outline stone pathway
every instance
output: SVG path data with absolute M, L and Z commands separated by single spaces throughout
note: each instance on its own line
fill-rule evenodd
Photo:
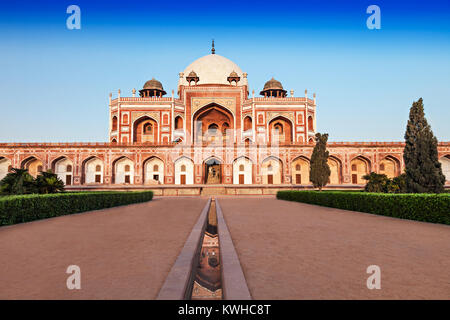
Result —
M 367 214 L 279 200 L 255 197 L 237 198 L 220 197 L 219 200 L 243 269 L 250 292 L 254 299 L 450 299 L 450 226 L 397 219 Z M 365 272 L 369 265 L 378 265 L 381 269 L 381 290 L 369 290 L 366 285 L 367 278 L 371 275 Z
M 180 198 L 156 198 L 150 202 L 54 218 L 0 228 L 0 299 L 155 299 L 160 289 L 206 202 L 207 198 Z M 67 277 L 66 268 L 70 265 L 78 265 L 81 269 L 81 290 L 68 290 L 66 284 Z

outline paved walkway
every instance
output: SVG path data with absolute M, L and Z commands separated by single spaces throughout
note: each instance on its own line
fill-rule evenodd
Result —
M 243 269 L 253 299 L 450 299 L 450 226 L 403 220 L 361 213 L 272 199 L 254 197 L 236 199 L 224 197 L 219 200 Z M 365 269 L 370 265 L 378 265 L 381 269 L 381 290 L 367 290 L 366 281 L 369 276 Z
M 156 198 L 151 202 L 120 207 L 38 221 L 0 228 L 0 299 L 154 299 L 163 283 L 206 202 L 206 198 Z M 68 290 L 66 286 L 66 268 L 70 265 L 78 265 L 81 269 L 81 290 Z

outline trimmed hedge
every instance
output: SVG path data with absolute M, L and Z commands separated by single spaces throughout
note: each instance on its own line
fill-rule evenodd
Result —
M 392 217 L 436 223 L 446 224 L 450 225 L 450 194 L 397 194 L 375 193 L 360 192 L 312 191 L 279 191 L 277 194 L 277 199 L 301 202 L 323 206 L 388 216 Z
M 59 216 L 112 207 L 153 200 L 153 192 L 149 191 L 143 191 L 141 192 L 82 192 L 76 193 L 38 194 L 0 197 L 0 226 L 4 225 L 8 225 Z

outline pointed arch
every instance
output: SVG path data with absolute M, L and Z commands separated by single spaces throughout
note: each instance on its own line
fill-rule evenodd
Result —
M 10 170 L 11 172 L 12 165 L 11 165 L 12 163 L 11 159 L 10 159 L 6 157 L 0 156 L 0 181 L 7 175 Z
M 132 134 L 132 141 L 135 143 L 142 143 L 155 144 L 159 143 L 159 124 L 157 120 L 152 117 L 148 115 L 144 115 L 133 121 L 132 129 L 133 127 Z
M 104 168 L 105 168 L 103 160 L 96 156 L 90 156 L 82 161 L 81 180 L 81 184 L 99 184 L 104 183 Z
M 439 160 L 439 162 L 441 163 L 442 173 L 444 174 L 447 183 L 450 183 L 450 154 L 449 154 L 442 156 Z
M 393 178 L 399 175 L 400 175 L 400 161 L 397 157 L 390 155 L 386 156 L 380 160 L 378 168 L 380 174 L 385 174 L 389 178 Z
M 114 160 L 113 159 L 112 166 L 112 184 L 133 184 L 134 182 L 135 163 L 129 157 L 125 156 L 120 156 Z
M 293 129 L 294 127 L 291 120 L 283 116 L 278 116 L 271 119 L 268 124 L 269 138 L 270 143 L 275 143 L 277 140 L 279 144 L 289 144 L 293 142 Z
M 202 107 L 192 115 L 192 122 L 193 142 L 200 142 L 205 143 L 222 140 L 223 142 L 230 141 L 234 141 L 233 129 L 235 128 L 235 115 L 228 108 L 216 103 L 211 103 Z M 217 132 L 208 132 L 208 129 L 211 124 L 217 125 Z M 231 130 L 223 131 L 230 128 Z
M 261 171 L 263 180 L 263 184 L 283 184 L 283 163 L 281 159 L 277 157 L 273 156 L 267 156 L 262 162 L 261 167 Z
M 21 168 L 23 169 L 27 169 L 30 175 L 34 176 L 32 177 L 37 177 L 40 171 L 41 172 L 45 170 L 44 166 L 44 162 L 39 158 L 38 157 L 33 155 L 26 158 L 21 162 Z
M 73 162 L 68 156 L 64 155 L 58 157 L 51 162 L 51 166 L 52 172 L 54 172 L 65 184 L 66 185 L 72 185 L 73 183 L 73 173 L 74 169 Z
M 142 169 L 143 171 L 143 178 L 142 180 L 144 184 L 164 184 L 164 178 L 165 166 L 164 161 L 160 158 L 156 156 L 150 156 L 143 161 Z
M 185 156 L 181 156 L 181 157 L 177 159 L 174 163 L 175 179 L 175 184 L 193 184 L 194 182 L 194 162 L 189 158 Z
M 309 181 L 310 173 L 310 159 L 303 155 L 300 155 L 293 159 L 291 163 L 292 181 L 293 184 L 304 185 L 310 184 L 310 179 Z
M 352 184 L 365 184 L 366 182 L 362 177 L 367 174 L 371 173 L 371 162 L 367 157 L 360 155 L 356 155 L 358 156 L 353 157 L 350 162 L 350 168 L 351 178 Z
M 334 185 L 341 184 L 343 180 L 342 165 L 342 161 L 338 157 L 333 155 L 329 155 L 328 160 L 328 164 L 330 168 L 330 173 L 329 184 Z
M 249 157 L 245 156 L 241 156 L 235 159 L 234 159 L 232 167 L 233 167 L 233 184 L 252 184 L 253 182 L 253 162 Z

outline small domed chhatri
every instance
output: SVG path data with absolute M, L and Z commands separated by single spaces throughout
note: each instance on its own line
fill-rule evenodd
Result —
M 240 80 L 240 76 L 233 70 L 227 78 L 227 80 L 230 84 L 231 86 L 232 82 L 234 82 L 236 86 Z
M 157 96 L 161 97 L 166 94 L 160 81 L 159 81 L 154 78 L 151 79 L 144 84 L 143 89 L 139 91 L 141 97 L 150 97 Z
M 281 82 L 276 80 L 272 77 L 272 79 L 266 82 L 263 89 L 260 93 L 260 94 L 265 96 L 266 97 L 286 97 L 286 95 L 287 91 L 283 89 Z
M 197 82 L 198 84 L 199 78 L 196 72 L 195 71 L 191 71 L 187 77 L 186 78 L 186 79 L 188 82 L 190 86 L 192 82 L 194 82 L 196 86 Z

